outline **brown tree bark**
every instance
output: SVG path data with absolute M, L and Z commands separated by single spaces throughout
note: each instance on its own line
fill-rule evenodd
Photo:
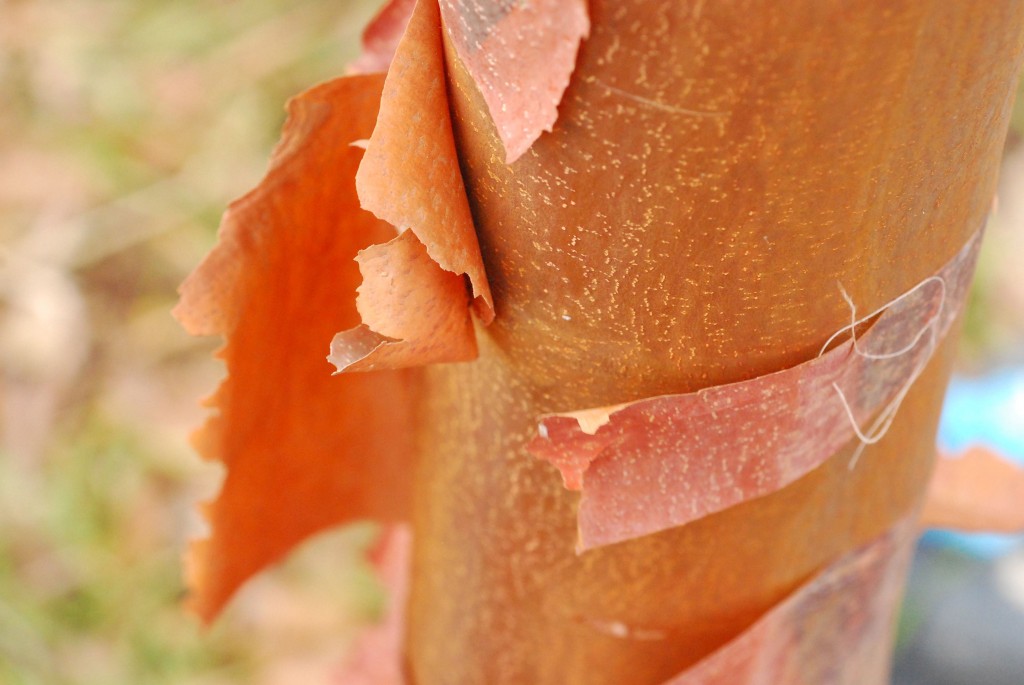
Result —
M 591 0 L 591 36 L 584 42 L 554 130 L 511 166 L 473 81 L 450 46 L 446 54 L 456 141 L 497 315 L 491 327 L 478 329 L 480 358 L 472 364 L 433 367 L 427 373 L 413 519 L 415 539 L 407 648 L 407 677 L 417 685 L 659 685 L 735 636 L 810 576 L 843 554 L 883 533 L 920 503 L 932 465 L 935 428 L 955 344 L 949 335 L 902 404 L 888 434 L 848 469 L 855 443 L 788 488 L 682 527 L 575 555 L 577 494 L 564 490 L 556 471 L 524 450 L 540 414 L 611 404 L 749 379 L 807 361 L 850 316 L 836 284 L 841 283 L 862 311 L 872 311 L 933 274 L 980 228 L 989 209 L 1021 54 L 1024 7 L 1020 2 L 912 1 L 703 2 Z

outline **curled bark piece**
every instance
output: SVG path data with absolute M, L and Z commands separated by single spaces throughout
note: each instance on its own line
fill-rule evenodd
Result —
M 378 575 L 388 594 L 386 613 L 379 624 L 370 628 L 356 639 L 349 656 L 342 669 L 334 680 L 339 685 L 402 685 L 404 681 L 400 658 L 404 629 L 405 604 L 408 591 L 409 571 L 412 539 L 410 526 L 396 525 L 390 527 L 384 532 L 370 556 Z
M 364 278 L 356 303 L 363 323 L 358 327 L 336 335 L 332 341 L 329 359 L 341 372 L 396 368 L 408 365 L 411 359 L 418 364 L 471 360 L 476 357 L 477 351 L 465 283 L 461 277 L 440 268 L 428 255 L 423 245 L 410 230 L 385 244 L 365 248 L 356 259 Z
M 472 290 L 474 310 L 485 324 L 493 319 L 494 309 L 456 152 L 449 111 L 438 7 L 432 0 L 419 0 L 386 78 L 378 118 L 356 177 L 359 198 L 363 207 L 402 231 L 410 229 L 424 245 L 428 254 L 441 268 L 454 274 L 467 276 Z
M 863 685 L 884 683 L 888 676 L 893 627 L 914 540 L 913 517 L 908 517 L 879 539 L 844 556 L 798 589 L 735 639 L 664 685 Z
M 257 188 L 233 204 L 223 218 L 218 245 L 182 286 L 175 315 L 191 334 L 224 335 L 225 344 L 218 354 L 227 366 L 227 377 L 209 403 L 217 412 L 195 436 L 196 446 L 205 457 L 222 461 L 228 470 L 220 494 L 204 508 L 211 527 L 210 538 L 193 543 L 186 560 L 191 609 L 209 622 L 244 581 L 309 536 L 329 526 L 356 519 L 403 520 L 407 516 L 411 438 L 406 430 L 418 373 L 405 371 L 331 378 L 322 348 L 336 330 L 359 324 L 354 298 L 360 275 L 354 259 L 359 250 L 394 237 L 394 229 L 359 207 L 353 179 L 363 151 L 347 143 L 371 134 L 384 77 L 377 75 L 337 79 L 300 95 L 289 103 L 289 117 L 267 174 Z
M 415 4 L 415 0 L 390 0 L 378 12 L 364 30 L 362 34 L 362 54 L 349 65 L 349 73 L 374 73 L 387 71 L 400 41 L 405 32 Z
M 589 33 L 590 27 L 586 2 L 582 0 L 534 0 L 530 2 L 471 0 L 441 0 L 441 8 L 447 33 L 459 55 L 480 90 L 505 149 L 507 164 L 515 162 L 544 131 L 551 131 L 558 116 L 558 107 L 573 72 L 580 43 Z
M 985 447 L 975 447 L 958 456 L 940 455 L 931 482 L 921 519 L 921 527 L 957 529 L 962 531 L 1016 533 L 1024 532 L 1024 468 L 1005 459 Z
M 747 500 L 773 493 L 814 469 L 855 437 L 867 444 L 878 441 L 892 421 L 901 401 L 962 309 L 980 244 L 980 230 L 941 271 L 864 319 L 877 318 L 863 335 L 836 347 L 807 362 L 773 374 L 680 395 L 667 395 L 611 407 L 542 417 L 538 435 L 528 446 L 531 452 L 559 467 L 566 488 L 583 491 L 578 516 L 580 549 L 588 549 L 679 526 Z M 855 331 L 859 322 L 854 314 L 852 323 L 839 333 Z

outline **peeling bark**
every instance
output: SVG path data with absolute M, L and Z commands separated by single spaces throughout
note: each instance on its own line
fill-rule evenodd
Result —
M 1024 41 L 1024 4 L 1000 0 L 980 12 L 968 2 L 681 2 L 674 0 L 509 3 L 472 0 L 393 0 L 371 25 L 357 70 L 389 69 L 387 75 L 342 78 L 299 97 L 266 180 L 225 215 L 220 244 L 185 285 L 177 314 L 191 332 L 224 334 L 228 377 L 212 402 L 220 410 L 200 435 L 202 450 L 229 466 L 224 491 L 210 507 L 212 535 L 192 552 L 194 609 L 210 619 L 244 579 L 327 525 L 367 517 L 413 524 L 407 614 L 398 598 L 378 639 L 369 641 L 350 678 L 397 685 L 679 685 L 693 683 L 844 685 L 881 683 L 887 669 L 891 623 L 913 527 L 933 467 L 935 430 L 977 239 L 990 203 Z M 926 511 L 950 521 L 1007 521 L 1005 509 L 966 509 L 944 466 Z M 330 381 L 319 348 L 336 332 L 330 358 L 345 373 Z M 585 498 L 563 488 L 557 470 L 528 452 L 530 441 Z M 835 333 L 851 329 L 859 336 L 829 351 Z M 400 556 L 386 566 L 404 593 Z M 875 315 L 851 325 L 850 303 Z M 698 437 L 715 447 L 688 452 Z

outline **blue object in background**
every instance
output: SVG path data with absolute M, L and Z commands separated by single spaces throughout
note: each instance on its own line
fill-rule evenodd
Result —
M 954 378 L 950 383 L 939 428 L 938 443 L 942 450 L 956 454 L 974 445 L 986 445 L 1008 458 L 1024 464 L 1024 367 L 997 371 L 980 378 Z M 930 531 L 921 539 L 924 545 L 950 546 L 986 558 L 997 556 L 1015 547 L 1024 540 L 1024 536 L 980 534 L 961 534 L 944 531 Z

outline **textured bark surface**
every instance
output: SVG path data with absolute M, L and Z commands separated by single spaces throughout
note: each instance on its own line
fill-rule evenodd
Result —
M 479 92 L 449 45 L 447 53 L 457 146 L 498 316 L 490 329 L 478 329 L 480 358 L 475 364 L 432 368 L 420 439 L 423 459 L 414 496 L 414 553 L 407 652 L 410 677 L 415 684 L 658 685 L 729 640 L 815 571 L 888 529 L 920 501 L 932 465 L 934 432 L 953 348 L 947 339 L 912 389 L 884 441 L 866 449 L 854 472 L 847 468 L 853 444 L 788 488 L 673 530 L 574 555 L 576 494 L 565 491 L 555 470 L 524 451 L 539 415 L 624 402 L 747 379 L 807 361 L 850 314 L 835 285 L 840 281 L 863 311 L 873 310 L 939 270 L 981 225 L 989 207 L 1021 50 L 1021 3 L 918 2 L 616 2 L 590 2 L 591 36 L 584 44 L 555 128 L 510 167 Z

